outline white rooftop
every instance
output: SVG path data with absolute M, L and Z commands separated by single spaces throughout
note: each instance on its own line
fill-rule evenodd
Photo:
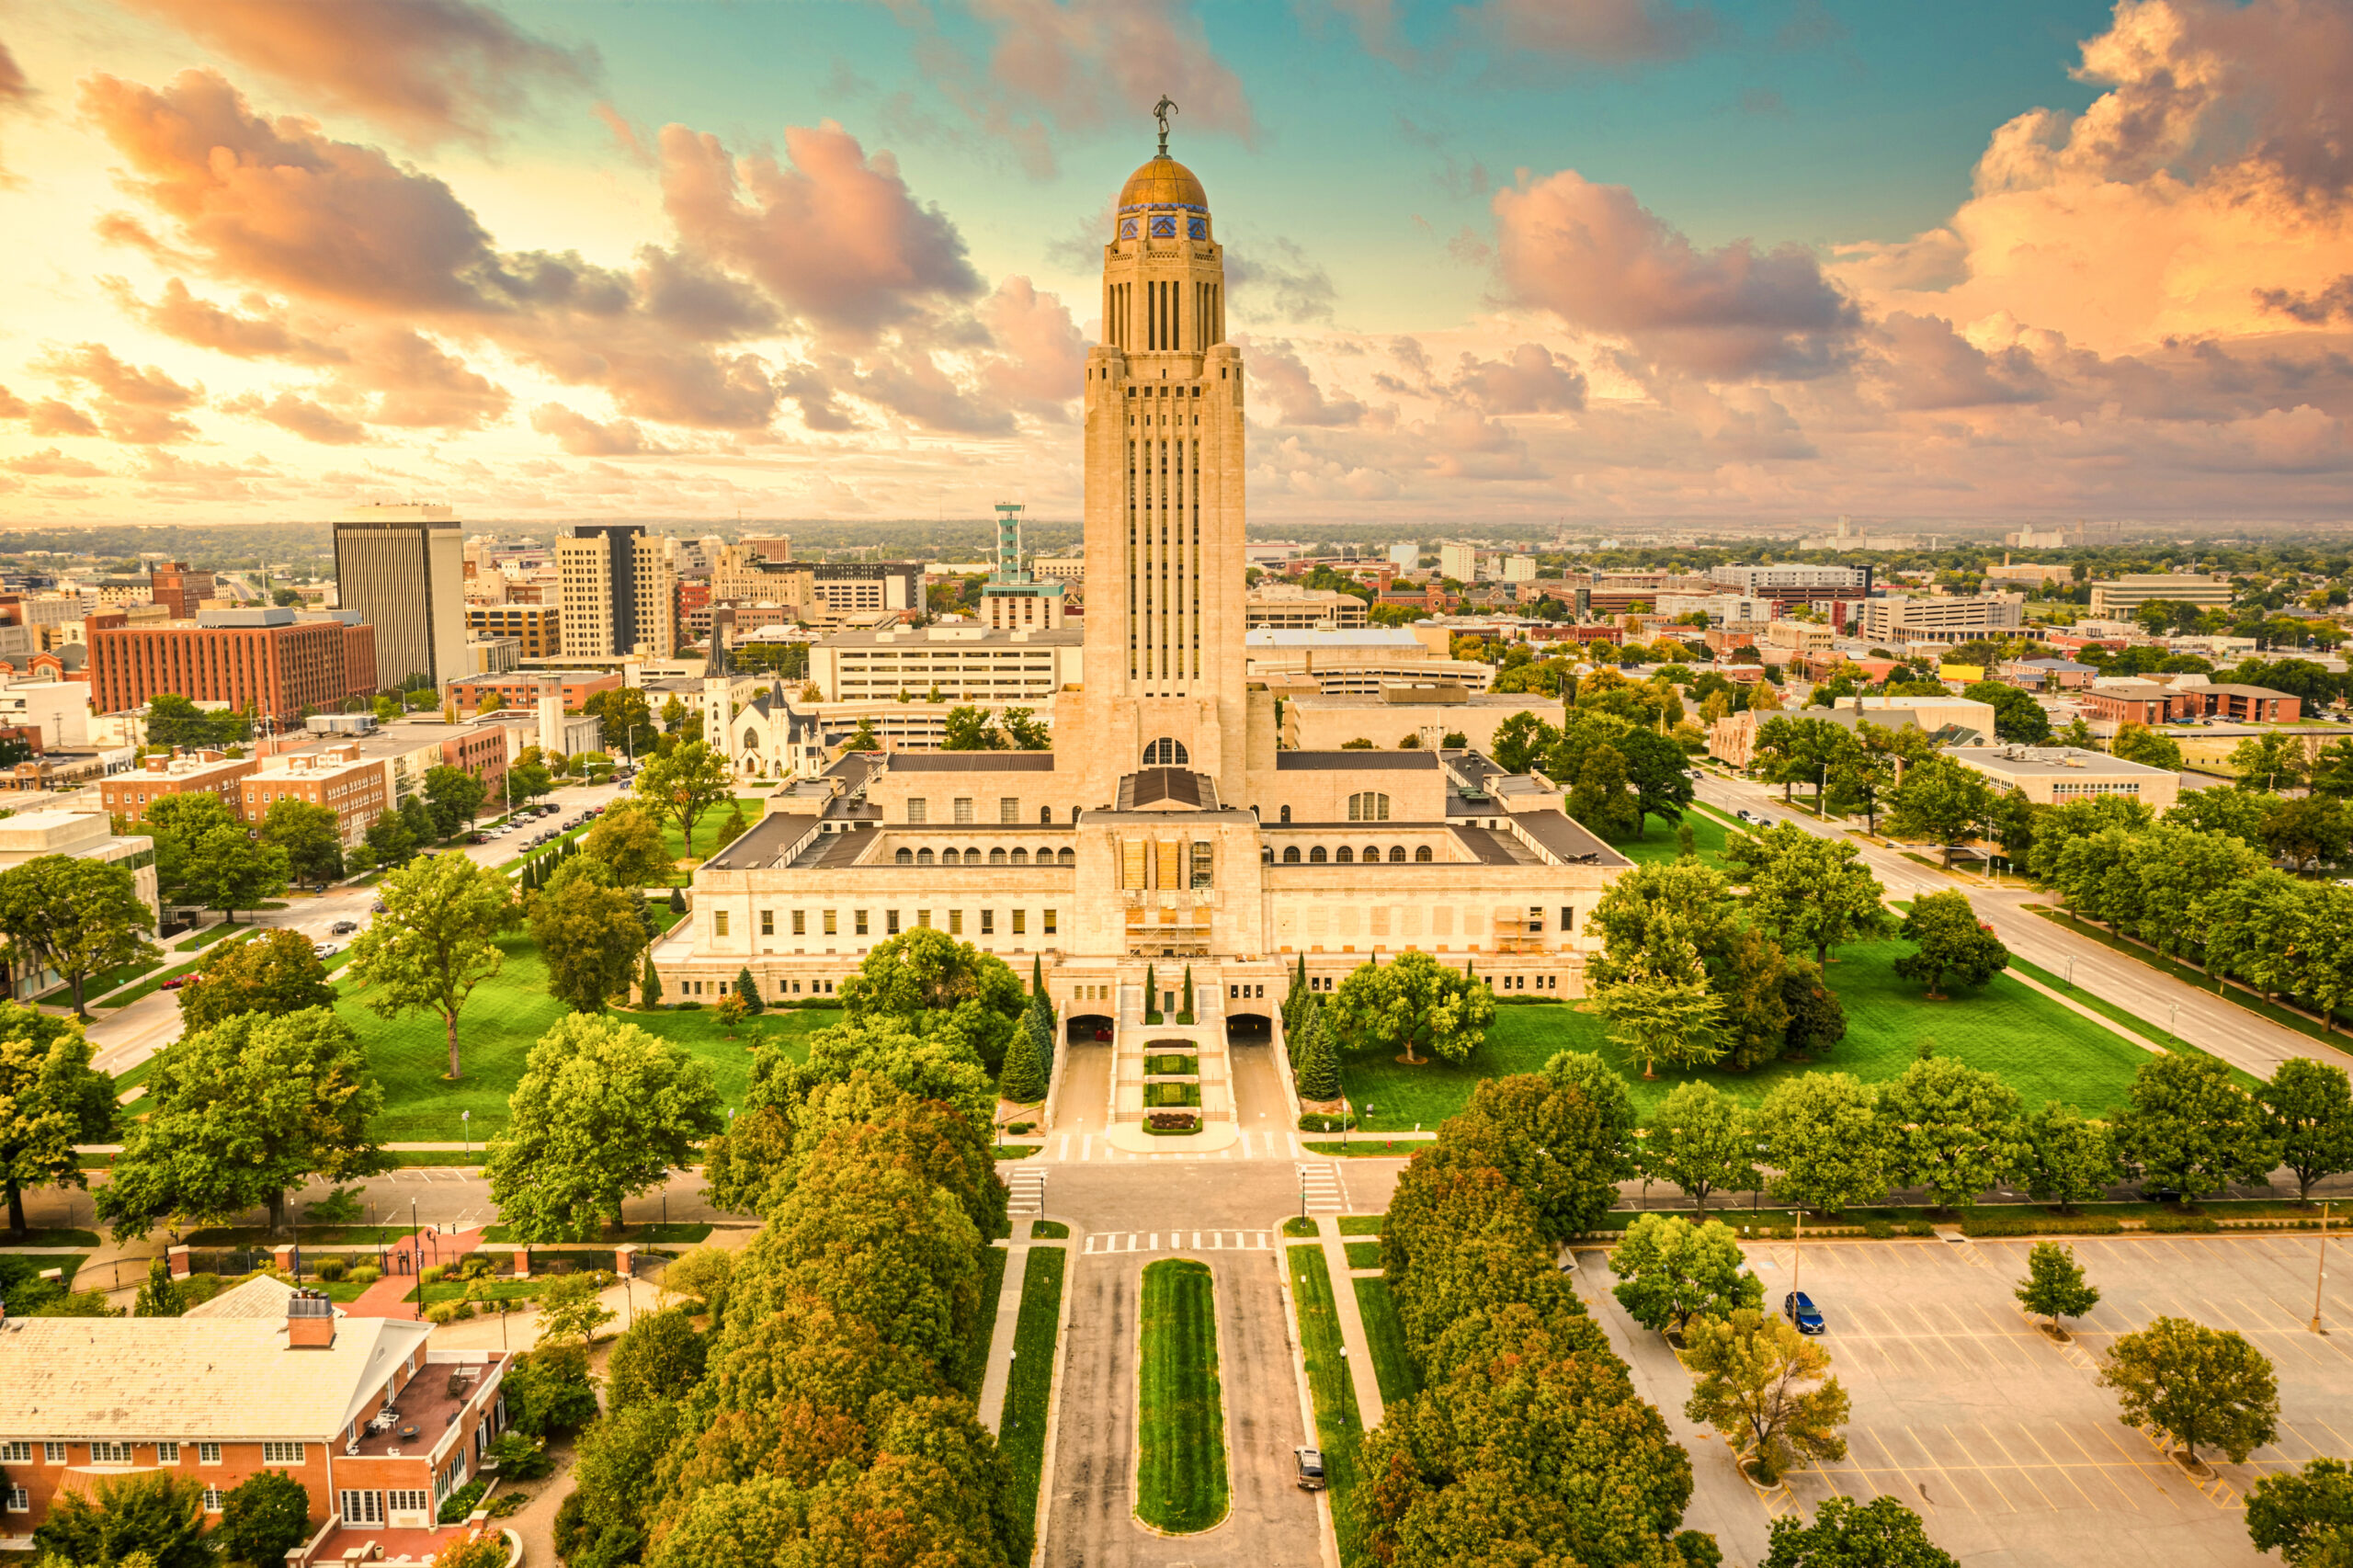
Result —
M 1245 645 L 1254 648 L 1309 648 L 1320 646 L 1336 646 L 1418 650 L 1426 647 L 1412 631 L 1400 628 L 1354 628 L 1313 627 L 1306 628 L 1257 628 L 1245 632 Z

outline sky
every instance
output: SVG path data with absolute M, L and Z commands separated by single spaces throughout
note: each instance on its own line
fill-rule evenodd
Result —
M 1098 334 L 1100 253 L 1119 185 L 1154 150 L 1153 102 L 1176 101 L 1170 150 L 1204 181 L 1230 270 L 1228 327 L 1249 366 L 1249 511 L 1255 528 L 1383 522 L 1426 537 L 1505 522 L 1604 531 L 1644 520 L 2348 524 L 2353 510 L 2353 0 L 1973 0 L 1964 6 L 1722 0 L 45 0 L 0 12 L 0 522 L 306 520 L 365 501 L 435 499 L 476 520 L 973 517 L 1006 499 L 1053 518 L 1078 514 L 1080 366 Z

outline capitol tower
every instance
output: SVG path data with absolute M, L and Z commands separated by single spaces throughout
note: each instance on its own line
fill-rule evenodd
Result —
M 1120 777 L 1142 767 L 1175 766 L 1211 777 L 1227 800 L 1245 800 L 1244 378 L 1239 350 L 1224 341 L 1225 272 L 1201 181 L 1167 153 L 1165 120 L 1158 153 L 1124 183 L 1104 254 L 1103 342 L 1088 353 L 1085 405 L 1086 680 L 1083 727 L 1087 801 L 1109 800 Z

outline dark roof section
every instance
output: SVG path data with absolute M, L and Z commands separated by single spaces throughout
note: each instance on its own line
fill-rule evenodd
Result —
M 1165 767 L 1147 768 L 1123 776 L 1120 781 L 1116 810 L 1126 812 L 1165 802 L 1194 810 L 1213 811 L 1220 809 L 1214 783 L 1208 776 L 1180 768 Z
M 1283 751 L 1277 753 L 1277 770 L 1320 771 L 1396 771 L 1431 769 L 1439 766 L 1436 752 L 1419 749 L 1384 751 L 1359 749 L 1334 751 Z
M 885 759 L 884 753 L 847 752 L 825 770 L 825 777 L 840 778 L 847 793 L 855 794 L 861 790 L 874 775 L 883 767 Z
M 703 863 L 706 870 L 739 870 L 768 867 L 779 861 L 799 844 L 803 836 L 816 832 L 817 816 L 778 812 L 765 815 L 759 823 Z
M 862 853 L 876 841 L 873 835 L 847 832 L 818 833 L 803 848 L 792 863 L 793 869 L 825 868 L 840 868 L 855 864 Z
M 1624 868 L 1633 864 L 1581 824 L 1556 810 L 1516 812 L 1511 819 L 1527 835 L 1564 862 L 1597 865 L 1606 868 Z
M 888 766 L 892 771 L 918 772 L 1052 772 L 1056 767 L 1052 752 L 1017 751 L 1013 752 L 894 752 L 887 754 Z
M 1534 858 L 1524 852 L 1514 853 L 1519 846 L 1500 833 L 1474 826 L 1457 825 L 1452 830 L 1456 837 L 1483 864 L 1503 865 L 1529 863 Z

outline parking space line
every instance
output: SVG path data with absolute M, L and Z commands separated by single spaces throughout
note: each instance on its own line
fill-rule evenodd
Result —
M 1953 1479 L 1926 1443 L 1921 1439 L 1910 1426 L 1903 1427 L 1906 1435 L 1924 1456 L 1927 1466 L 1935 1470 L 1947 1485 L 1961 1506 L 1972 1513 L 1980 1511 L 1968 1499 L 1966 1494 Z
M 2044 1461 L 2052 1468 L 2066 1478 L 2086 1507 L 2097 1511 L 2099 1506 L 2091 1497 L 2073 1472 L 2072 1468 L 2060 1462 L 2024 1423 L 2017 1423 L 2018 1431 L 2043 1457 Z
M 1991 1426 L 1981 1424 L 1980 1428 L 2001 1454 L 2007 1467 L 2018 1473 L 2036 1493 L 2045 1508 L 2057 1512 L 2057 1506 L 2035 1479 L 2028 1467 L 2019 1464 L 2011 1455 Z

